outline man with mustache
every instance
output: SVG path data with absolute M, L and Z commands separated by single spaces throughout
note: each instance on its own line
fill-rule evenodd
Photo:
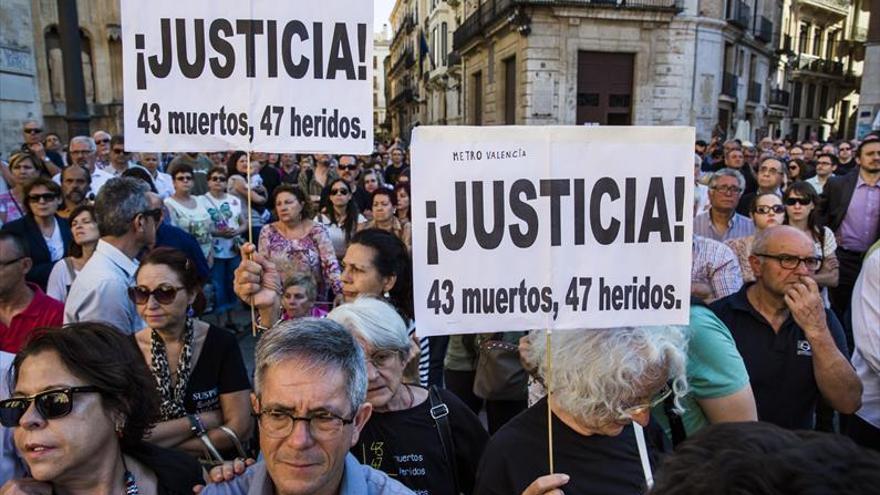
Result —
M 62 207 L 58 210 L 57 215 L 63 218 L 67 219 L 72 211 L 78 206 L 87 202 L 88 193 L 90 188 L 91 176 L 87 169 L 78 165 L 70 165 L 60 173 L 63 203 Z

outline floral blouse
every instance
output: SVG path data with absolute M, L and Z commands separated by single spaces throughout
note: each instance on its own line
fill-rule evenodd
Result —
M 260 233 L 258 247 L 259 252 L 275 263 L 283 280 L 298 272 L 311 273 L 317 283 L 319 294 L 325 294 L 328 287 L 338 296 L 342 293 L 341 271 L 336 256 L 334 248 L 326 228 L 319 223 L 315 223 L 306 235 L 299 239 L 289 239 L 282 234 L 276 222 L 265 226 Z

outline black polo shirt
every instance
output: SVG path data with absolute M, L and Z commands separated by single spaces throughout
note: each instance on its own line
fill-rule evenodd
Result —
M 747 284 L 736 293 L 715 302 L 709 306 L 730 330 L 745 364 L 756 400 L 758 419 L 791 429 L 812 429 L 814 409 L 820 394 L 814 375 L 811 346 L 803 331 L 791 316 L 783 323 L 777 334 L 766 320 L 749 302 L 746 295 L 748 288 L 753 284 Z M 826 308 L 826 320 L 833 339 L 844 356 L 848 355 L 845 338 L 841 324 L 831 311 Z

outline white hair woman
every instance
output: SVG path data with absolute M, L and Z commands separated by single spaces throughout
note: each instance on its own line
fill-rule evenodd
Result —
M 417 493 L 472 493 L 477 466 L 488 436 L 474 413 L 451 392 L 434 388 L 429 390 L 415 384 L 402 383 L 403 373 L 407 363 L 413 356 L 408 327 L 393 306 L 379 299 L 361 296 L 354 301 L 337 307 L 327 316 L 349 330 L 363 348 L 366 359 L 368 383 L 367 399 L 373 406 L 373 413 L 351 451 L 361 463 L 384 471 Z
M 613 329 L 560 332 L 552 334 L 551 374 L 547 374 L 545 333 L 535 332 L 530 337 L 529 362 L 540 363 L 538 373 L 552 391 L 549 406 L 553 414 L 553 444 L 556 475 L 542 476 L 548 472 L 547 419 L 548 398 L 544 398 L 532 407 L 512 420 L 490 439 L 478 470 L 475 493 L 485 494 L 545 493 L 559 487 L 567 493 L 591 493 L 642 494 L 645 489 L 645 474 L 642 467 L 633 422 L 646 426 L 653 407 L 671 399 L 677 408 L 679 400 L 687 391 L 685 341 L 683 332 L 675 327 L 623 327 Z

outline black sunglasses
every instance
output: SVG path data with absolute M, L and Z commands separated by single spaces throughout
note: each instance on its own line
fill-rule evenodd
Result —
M 350 191 L 346 188 L 335 188 L 330 191 L 331 195 L 348 195 Z
M 810 205 L 813 201 L 809 198 L 800 198 L 790 197 L 783 200 L 787 206 L 794 206 L 795 204 L 799 204 L 805 206 Z
M 104 139 L 100 140 L 95 140 L 96 144 L 106 144 L 110 143 L 110 139 Z
M 358 164 L 352 164 L 350 165 L 338 165 L 337 168 L 341 170 L 355 170 L 358 168 Z
M 27 198 L 29 202 L 34 203 L 45 201 L 45 202 L 49 202 L 55 200 L 59 196 L 54 193 L 44 193 L 42 194 L 29 194 Z
M 38 134 L 42 132 L 43 130 L 39 128 L 26 128 L 28 129 L 23 129 L 23 132 L 29 134 Z
M 0 401 L 0 424 L 5 427 L 10 428 L 19 426 L 21 420 L 32 401 L 38 413 L 46 420 L 56 419 L 68 415 L 73 409 L 73 393 L 97 393 L 101 390 L 94 386 L 80 386 L 46 391 L 27 397 L 16 397 Z
M 175 299 L 178 292 L 184 287 L 161 286 L 151 291 L 145 287 L 140 286 L 128 287 L 128 295 L 131 301 L 139 306 L 147 303 L 151 294 L 159 304 L 166 305 L 172 303 Z

